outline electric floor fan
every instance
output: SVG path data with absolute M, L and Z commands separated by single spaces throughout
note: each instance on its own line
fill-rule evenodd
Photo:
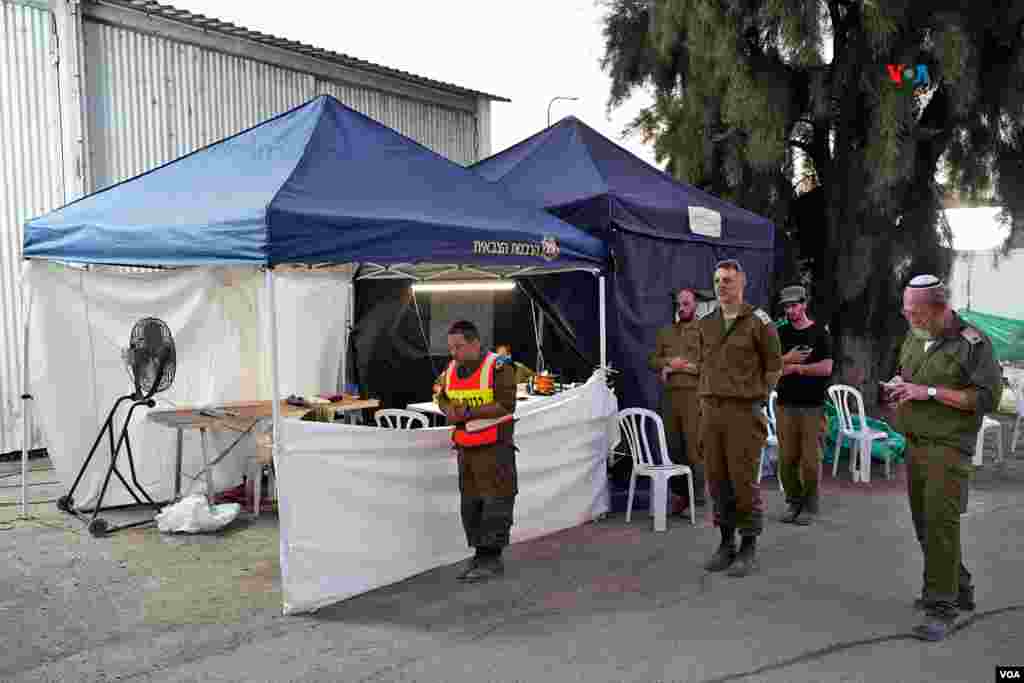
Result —
M 134 393 L 117 398 L 74 482 L 67 494 L 57 500 L 57 509 L 81 518 L 80 513 L 92 512 L 87 526 L 90 533 L 97 537 L 127 528 L 148 524 L 148 520 L 113 527 L 98 515 L 103 511 L 113 509 L 102 506 L 111 478 L 114 474 L 139 505 L 158 508 L 159 504 L 153 500 L 138 481 L 128 431 L 134 411 L 140 406 L 155 407 L 153 396 L 170 388 L 175 375 L 176 365 L 175 347 L 169 327 L 160 319 L 149 317 L 137 320 L 131 332 L 129 344 L 122 354 L 133 383 Z M 75 510 L 74 493 L 106 433 L 109 440 L 110 459 L 97 500 L 91 510 Z M 128 482 L 116 465 L 123 446 L 134 488 Z M 119 431 L 115 427 L 116 414 L 122 403 L 131 401 L 131 405 Z M 119 434 L 115 443 L 115 433 Z

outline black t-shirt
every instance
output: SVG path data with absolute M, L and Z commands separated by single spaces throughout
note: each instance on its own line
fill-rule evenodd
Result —
M 833 358 L 833 349 L 831 336 L 822 324 L 816 323 L 802 330 L 798 330 L 787 320 L 778 329 L 783 354 L 787 353 L 795 347 L 803 345 L 811 347 L 812 351 L 804 364 L 810 364 Z M 784 404 L 801 405 L 824 405 L 827 388 L 830 383 L 830 377 L 809 376 L 793 374 L 789 374 L 780 379 L 777 389 L 779 402 Z

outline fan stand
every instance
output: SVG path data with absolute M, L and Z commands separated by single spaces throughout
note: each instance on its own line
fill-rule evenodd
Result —
M 98 537 L 125 529 L 152 523 L 153 519 L 116 526 L 110 526 L 107 521 L 99 517 L 101 511 L 116 509 L 121 509 L 132 505 L 123 506 L 101 507 L 112 475 L 116 476 L 139 505 L 157 509 L 161 506 L 153 500 L 138 481 L 128 433 L 128 428 L 134 411 L 138 406 L 155 407 L 155 402 L 151 397 L 139 398 L 138 393 L 119 397 L 110 412 L 76 478 L 68 493 L 57 500 L 57 508 L 83 521 L 87 521 L 81 512 L 91 512 L 91 518 L 87 522 L 87 528 L 91 535 Z M 110 461 L 98 499 L 91 510 L 75 510 L 73 496 L 105 433 L 109 435 Z M 114 438 L 114 417 L 119 406 L 126 401 L 134 401 L 121 427 L 119 438 L 115 446 Z M 134 489 L 117 468 L 117 460 L 122 444 L 124 445 Z M 144 497 L 145 501 L 137 494 L 135 488 Z

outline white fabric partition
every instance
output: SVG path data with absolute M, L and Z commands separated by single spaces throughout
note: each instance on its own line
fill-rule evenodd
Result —
M 276 463 L 281 532 L 281 568 L 285 614 L 306 612 L 470 556 L 459 515 L 458 470 L 448 427 L 406 431 L 285 419 L 281 422 L 283 449 Z M 599 370 L 587 384 L 549 399 L 525 402 L 517 409 L 516 440 L 519 489 L 512 532 L 513 543 L 584 523 L 609 510 L 606 462 L 609 449 L 618 442 L 617 401 Z
M 129 273 L 78 270 L 47 262 L 27 262 L 23 280 L 32 301 L 29 337 L 29 377 L 35 421 L 41 425 L 49 453 L 65 490 L 71 486 L 116 398 L 134 391 L 121 355 L 136 320 L 149 316 L 161 318 L 169 325 L 176 345 L 177 371 L 172 388 L 156 397 L 158 410 L 185 404 L 206 405 L 227 401 L 270 399 L 269 352 L 264 315 L 267 309 L 262 274 L 254 268 L 198 268 L 163 272 Z M 344 348 L 348 274 L 287 272 L 276 274 L 281 392 L 308 394 L 337 388 L 339 366 Z M 140 482 L 156 501 L 172 497 L 176 431 L 144 420 L 147 408 L 137 409 L 129 432 Z M 88 508 L 97 498 L 110 457 L 106 439 L 100 446 L 74 496 L 76 506 Z M 244 455 L 254 453 L 254 442 L 250 435 L 214 471 L 214 486 L 219 490 L 241 482 Z M 183 474 L 194 474 L 203 467 L 198 433 L 185 431 Z M 135 502 L 114 476 L 102 505 L 109 506 Z M 231 443 L 237 435 L 213 433 L 211 439 L 211 457 Z M 114 425 L 119 430 L 127 409 L 122 407 Z M 130 480 L 126 461 L 119 458 L 119 469 Z M 203 491 L 206 480 L 199 478 L 192 491 Z M 184 478 L 183 491 L 188 491 L 190 479 Z

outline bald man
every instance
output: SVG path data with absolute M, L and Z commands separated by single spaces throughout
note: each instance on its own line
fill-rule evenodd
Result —
M 960 536 L 960 515 L 966 511 L 968 478 L 976 437 L 984 415 L 998 405 L 1002 390 L 1001 372 L 993 353 L 991 341 L 980 331 L 964 322 L 949 306 L 946 286 L 933 274 L 913 277 L 903 294 L 903 313 L 911 328 L 900 350 L 898 374 L 882 386 L 884 399 L 897 404 L 896 422 L 907 440 L 908 495 L 915 532 L 924 556 L 924 584 L 921 597 L 914 605 L 925 610 L 925 620 L 913 630 L 918 638 L 933 641 L 943 640 L 952 631 L 958 612 L 974 610 L 972 577 L 963 563 Z

